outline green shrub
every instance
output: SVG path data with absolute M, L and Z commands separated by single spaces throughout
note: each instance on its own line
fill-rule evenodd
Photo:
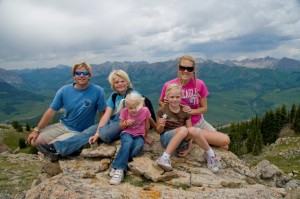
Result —
M 26 123 L 26 131 L 30 131 L 31 129 L 30 124 L 28 123 Z
M 22 149 L 27 147 L 26 143 L 25 138 L 20 138 L 19 141 L 19 148 Z
M 37 151 L 36 147 L 30 146 L 30 148 L 29 153 L 32 154 L 37 154 L 38 150 Z

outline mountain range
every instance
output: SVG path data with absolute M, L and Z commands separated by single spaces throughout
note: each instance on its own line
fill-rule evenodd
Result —
M 288 58 L 284 58 L 278 59 L 270 57 L 239 60 L 218 60 L 197 58 L 197 66 L 196 75 L 205 82 L 209 90 L 210 94 L 208 98 L 208 111 L 205 115 L 206 119 L 211 123 L 215 125 L 221 125 L 249 119 L 257 114 L 262 115 L 266 110 L 275 108 L 285 104 L 289 107 L 293 103 L 298 104 L 300 97 L 300 61 Z M 0 69 L 1 74 L 0 79 L 0 122 L 5 122 L 15 120 L 26 121 L 35 124 L 47 108 L 58 88 L 65 84 L 73 82 L 71 71 L 71 66 L 60 65 L 50 68 L 38 68 L 32 69 L 10 70 Z M 177 68 L 178 59 L 161 62 L 149 63 L 144 61 L 140 62 L 107 62 L 100 64 L 91 64 L 92 68 L 92 78 L 91 82 L 99 85 L 103 87 L 108 97 L 112 91 L 107 79 L 109 73 L 114 69 L 123 69 L 128 73 L 135 89 L 139 91 L 144 95 L 151 99 L 155 107 L 158 108 L 157 102 L 164 82 L 177 77 Z

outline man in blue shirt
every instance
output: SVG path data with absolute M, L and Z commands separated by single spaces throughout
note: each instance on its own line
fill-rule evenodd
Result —
M 32 145 L 36 146 L 38 150 L 46 155 L 49 155 L 53 162 L 57 161 L 59 156 L 66 156 L 75 152 L 88 143 L 88 139 L 97 131 L 97 124 L 95 124 L 95 116 L 98 111 L 101 117 L 106 107 L 105 95 L 102 87 L 89 83 L 91 76 L 91 68 L 89 64 L 83 62 L 74 65 L 72 71 L 75 82 L 72 84 L 65 85 L 58 90 L 50 106 L 44 114 L 40 121 L 28 137 L 27 142 Z M 61 108 L 66 114 L 61 118 L 59 123 L 47 126 L 52 120 L 57 113 Z

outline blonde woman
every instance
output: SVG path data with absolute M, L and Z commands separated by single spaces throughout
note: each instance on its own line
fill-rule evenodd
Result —
M 99 138 L 106 143 L 110 143 L 120 138 L 119 135 L 122 130 L 119 124 L 120 119 L 120 115 L 118 111 L 119 106 L 122 99 L 124 99 L 127 93 L 128 89 L 133 89 L 132 84 L 128 75 L 124 70 L 114 70 L 108 75 L 108 80 L 112 88 L 115 92 L 111 94 L 111 95 L 107 101 L 107 106 L 105 112 L 103 116 L 98 123 L 98 127 L 95 134 L 89 139 L 89 144 L 94 144 Z M 117 96 L 113 100 L 113 94 L 114 96 L 116 92 Z M 131 92 L 136 92 L 135 90 Z
M 165 83 L 162 89 L 161 94 L 159 101 L 159 105 L 163 107 L 167 101 L 166 97 L 166 89 L 169 84 L 177 84 L 181 86 L 182 90 L 182 95 L 181 104 L 184 105 L 183 110 L 191 115 L 192 126 L 204 129 L 211 130 L 208 132 L 201 132 L 209 144 L 217 147 L 221 147 L 227 149 L 230 142 L 229 136 L 223 133 L 218 133 L 212 125 L 211 125 L 204 119 L 203 114 L 206 113 L 208 107 L 207 104 L 207 97 L 209 93 L 207 88 L 205 84 L 202 80 L 196 78 L 196 62 L 193 56 L 185 55 L 180 58 L 177 67 L 178 73 L 178 77 Z

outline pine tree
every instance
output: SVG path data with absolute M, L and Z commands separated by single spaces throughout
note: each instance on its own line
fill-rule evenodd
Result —
M 264 117 L 261 122 L 261 126 L 260 130 L 263 137 L 264 144 L 269 144 L 273 143 L 276 139 L 274 140 L 277 134 L 275 128 L 275 118 L 274 114 L 272 110 L 270 110 L 266 112 Z
M 248 135 L 249 123 L 248 121 L 243 121 L 239 123 L 238 124 L 236 128 L 238 133 L 239 131 L 240 135 L 240 136 L 242 140 L 243 140 L 247 139 Z
M 242 138 L 242 133 L 239 131 L 238 130 L 239 125 L 238 123 L 236 124 L 232 123 L 229 128 L 228 133 L 228 134 L 230 138 L 231 142 L 229 146 L 229 150 L 238 156 L 243 154 L 241 150 L 243 141 Z
M 289 121 L 291 124 L 293 128 L 294 124 L 294 123 L 296 111 L 296 105 L 293 103 L 291 107 L 291 109 L 289 115 Z
M 20 138 L 19 141 L 19 148 L 21 149 L 26 148 L 27 145 L 26 144 L 25 138 Z
M 281 115 L 280 114 L 281 118 L 281 123 L 282 127 L 281 128 L 285 126 L 288 122 L 288 118 L 287 113 L 286 106 L 287 105 L 283 104 L 280 111 Z
M 249 124 L 249 129 L 248 138 L 246 143 L 247 149 L 248 152 L 252 152 L 253 150 L 253 149 L 255 142 L 256 132 L 255 132 L 258 127 L 259 120 L 256 114 L 256 117 L 251 119 L 250 123 Z
M 249 136 L 247 142 L 247 146 L 248 152 L 252 152 L 255 155 L 259 155 L 257 154 L 261 153 L 263 144 L 263 140 L 260 129 L 261 127 L 261 121 L 257 115 L 256 116 L 256 117 L 251 119 L 250 126 L 250 131 Z
M 253 147 L 255 142 L 255 130 L 253 129 L 249 129 L 248 139 L 247 140 L 246 144 L 247 148 L 247 152 L 251 152 L 253 151 Z
M 300 134 L 300 105 L 299 103 L 297 110 L 296 115 L 295 113 L 294 127 L 295 133 Z
M 12 121 L 12 124 L 13 128 L 17 130 L 19 127 L 19 122 L 17 121 Z
M 30 131 L 31 129 L 30 125 L 27 123 L 26 124 L 26 131 Z
M 20 123 L 17 129 L 18 132 L 23 132 L 23 127 Z
M 273 116 L 272 126 L 272 130 L 270 139 L 270 143 L 274 143 L 277 139 L 282 128 L 281 115 L 280 108 L 277 108 L 275 111 L 275 112 Z
M 253 148 L 252 153 L 254 155 L 258 155 L 262 152 L 263 146 L 263 140 L 261 132 L 259 129 L 256 129 L 255 132 L 255 139 Z
M 280 108 L 276 108 L 275 113 L 274 127 L 277 135 L 278 132 L 278 135 L 282 127 L 282 123 L 283 123 L 281 120 L 282 116 L 281 118 L 281 112 Z

